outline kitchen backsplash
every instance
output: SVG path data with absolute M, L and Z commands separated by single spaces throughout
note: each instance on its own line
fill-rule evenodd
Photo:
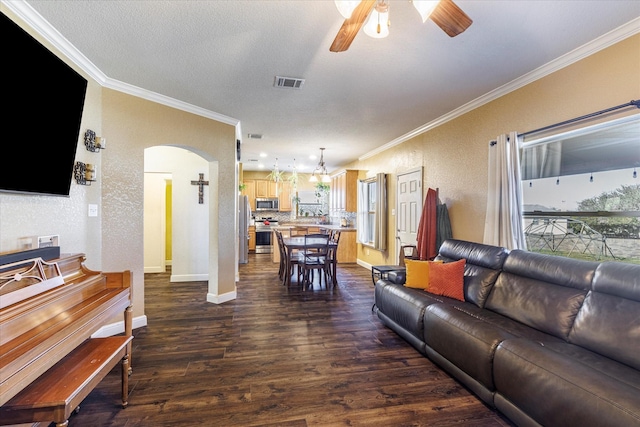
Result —
M 321 217 L 317 216 L 297 216 L 297 218 L 293 218 L 291 212 L 268 211 L 252 212 L 255 219 L 269 218 L 277 220 L 280 223 L 289 223 L 312 224 L 319 223 Z M 356 221 L 356 212 L 346 212 L 339 216 L 330 216 L 328 223 L 339 225 L 342 218 L 346 219 L 349 226 L 355 225 Z

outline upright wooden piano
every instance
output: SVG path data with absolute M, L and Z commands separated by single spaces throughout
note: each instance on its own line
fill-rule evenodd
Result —
M 54 422 L 61 427 L 67 425 L 69 416 L 92 390 L 118 363 L 122 363 L 122 406 L 127 405 L 132 333 L 132 277 L 130 271 L 116 272 L 103 272 L 91 271 L 84 266 L 85 254 L 73 254 L 46 261 L 41 258 L 27 259 L 0 266 L 0 425 L 43 422 L 47 424 Z M 95 332 L 118 314 L 124 315 L 125 334 L 104 338 L 90 338 Z

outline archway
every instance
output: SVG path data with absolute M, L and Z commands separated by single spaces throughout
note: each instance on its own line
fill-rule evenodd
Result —
M 235 298 L 235 290 L 221 297 L 217 289 L 218 267 L 217 258 L 217 240 L 212 241 L 217 235 L 218 178 L 216 161 L 206 158 L 199 152 L 188 147 L 168 146 L 156 146 L 145 149 L 144 161 L 145 167 L 144 248 L 145 272 L 155 272 L 164 271 L 166 260 L 161 258 L 164 254 L 164 243 L 167 239 L 164 234 L 166 217 L 166 185 L 170 179 L 172 190 L 171 216 L 173 232 L 171 238 L 173 255 L 171 277 L 171 282 L 199 281 L 209 280 L 208 301 L 218 303 Z

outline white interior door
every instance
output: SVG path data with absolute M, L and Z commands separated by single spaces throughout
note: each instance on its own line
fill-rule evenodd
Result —
M 398 175 L 396 193 L 397 197 L 396 214 L 396 264 L 399 260 L 399 249 L 402 244 L 417 244 L 417 231 L 423 204 L 422 185 L 422 168 L 420 168 Z

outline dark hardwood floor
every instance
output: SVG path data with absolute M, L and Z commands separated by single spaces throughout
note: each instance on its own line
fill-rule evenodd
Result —
M 507 426 L 511 424 L 382 324 L 372 312 L 373 292 L 370 271 L 355 264 L 338 266 L 338 287 L 315 286 L 302 288 L 294 283 L 288 288 L 278 283 L 277 266 L 269 261 L 269 255 L 250 255 L 249 264 L 241 266 L 236 300 L 219 305 L 206 302 L 207 283 L 203 282 L 169 283 L 169 273 L 145 275 L 145 297 L 148 326 L 135 330 L 129 405 L 125 410 L 119 405 L 120 367 L 116 367 L 82 403 L 79 413 L 72 415 L 69 426 L 360 426 Z

